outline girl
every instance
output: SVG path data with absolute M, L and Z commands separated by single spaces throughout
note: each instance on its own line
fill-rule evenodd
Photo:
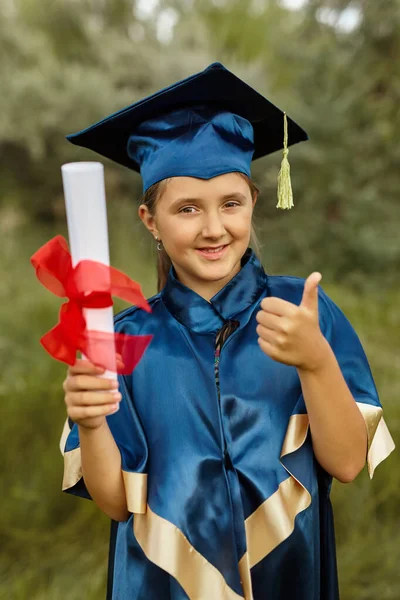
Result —
M 344 315 L 318 285 L 322 275 L 313 272 L 307 279 L 266 275 L 257 255 L 252 219 L 258 191 L 250 179 L 251 160 L 282 147 L 282 112 L 218 63 L 196 75 L 115 114 L 69 139 L 141 172 L 145 193 L 138 214 L 158 245 L 159 293 L 149 300 L 152 310 L 150 315 L 133 306 L 115 317 L 116 331 L 132 334 L 153 334 L 153 341 L 133 373 L 113 381 L 96 377 L 103 371 L 79 359 L 64 382 L 68 418 L 61 444 L 65 460 L 64 491 L 92 499 L 112 519 L 108 587 L 109 600 L 338 600 L 338 591 L 333 520 L 329 494 L 333 477 L 344 483 L 354 480 L 367 459 L 369 474 L 395 447 L 385 424 L 369 366 L 357 335 Z M 306 133 L 288 119 L 289 144 L 306 139 Z

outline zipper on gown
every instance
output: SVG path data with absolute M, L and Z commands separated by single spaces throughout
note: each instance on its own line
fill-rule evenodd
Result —
M 236 522 L 233 528 L 235 539 L 237 535 L 246 537 L 244 526 L 244 520 L 243 509 L 240 495 L 240 491 L 237 486 L 237 479 L 233 472 L 235 471 L 230 455 L 228 451 L 225 437 L 222 420 L 220 390 L 219 367 L 221 351 L 224 344 L 229 337 L 240 326 L 240 321 L 232 320 L 225 323 L 216 335 L 215 351 L 214 370 L 217 392 L 221 423 L 221 429 L 223 440 L 223 459 L 227 477 L 228 489 L 233 517 Z M 239 568 L 240 583 L 242 587 L 245 600 L 253 600 L 253 595 L 251 587 L 251 579 L 250 570 L 246 573 Z M 238 554 L 238 564 L 241 557 L 239 555 L 239 548 L 237 548 Z M 243 531 L 239 531 L 243 526 Z M 233 482 L 236 481 L 236 486 Z
M 215 343 L 214 366 L 214 372 L 217 390 L 219 408 L 221 409 L 220 400 L 220 391 L 219 368 L 220 356 L 222 348 L 228 338 L 240 325 L 239 321 L 231 320 L 226 322 L 217 334 Z M 222 418 L 221 420 L 221 427 L 223 439 L 223 455 L 225 468 L 229 470 L 233 470 L 233 465 L 228 451 L 225 437 L 222 425 Z

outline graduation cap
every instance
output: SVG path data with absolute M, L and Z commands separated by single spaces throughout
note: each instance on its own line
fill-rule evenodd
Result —
M 288 159 L 289 146 L 308 139 L 307 133 L 281 110 L 219 63 L 213 63 L 204 70 L 172 85 L 111 115 L 80 132 L 68 135 L 67 139 L 73 144 L 88 148 L 141 174 L 145 191 L 154 184 L 169 177 L 178 176 L 189 176 L 206 179 L 230 172 L 241 172 L 250 177 L 251 161 L 283 148 L 283 158 L 278 183 L 278 208 L 291 208 L 293 202 Z

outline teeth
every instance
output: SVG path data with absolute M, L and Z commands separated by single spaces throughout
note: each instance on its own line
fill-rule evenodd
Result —
M 203 249 L 202 251 L 208 252 L 211 253 L 216 253 L 220 251 L 223 247 L 222 245 L 221 247 L 214 249 Z

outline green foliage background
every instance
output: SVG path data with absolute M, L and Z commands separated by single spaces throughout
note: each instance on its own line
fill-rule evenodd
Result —
M 66 368 L 47 357 L 37 340 L 54 324 L 60 303 L 37 284 L 28 257 L 57 232 L 66 235 L 60 168 L 65 161 L 96 160 L 97 156 L 69 145 L 63 135 L 80 129 L 129 103 L 219 60 L 286 110 L 310 133 L 310 142 L 290 149 L 295 206 L 291 212 L 275 210 L 276 180 L 281 158 L 278 153 L 254 163 L 253 175 L 263 191 L 255 212 L 266 271 L 304 276 L 317 269 L 324 274 L 323 286 L 353 323 L 366 349 L 393 437 L 398 441 L 400 428 L 399 337 L 400 325 L 398 180 L 400 119 L 400 1 L 378 2 L 334 0 L 309 1 L 299 10 L 289 10 L 274 0 L 191 0 L 159 1 L 148 18 L 132 0 L 3 0 L 0 7 L 0 342 L 0 440 L 2 500 L 0 515 L 0 598 L 21 600 L 96 599 L 104 598 L 109 522 L 92 503 L 61 494 L 62 459 L 57 445 L 65 417 L 62 386 Z M 377 471 L 372 483 L 364 471 L 352 485 L 334 484 L 333 494 L 336 522 L 341 595 L 344 600 L 396 600 L 400 597 L 399 540 L 400 465 L 397 451 Z M 141 182 L 136 175 L 102 159 L 105 164 L 112 262 L 142 284 L 147 297 L 155 292 L 155 253 L 135 213 Z M 176 20 L 171 39 L 163 38 L 162 22 Z M 357 14 L 359 25 L 347 32 L 342 23 Z

